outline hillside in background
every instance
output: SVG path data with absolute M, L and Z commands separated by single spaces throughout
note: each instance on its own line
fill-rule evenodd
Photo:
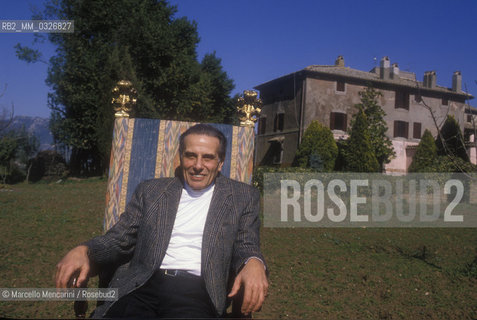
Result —
M 49 129 L 49 119 L 45 118 L 26 116 L 15 116 L 11 125 L 10 126 L 11 129 L 20 129 L 23 127 L 27 132 L 36 136 L 39 141 L 40 145 L 39 151 L 46 150 L 54 148 L 53 137 Z

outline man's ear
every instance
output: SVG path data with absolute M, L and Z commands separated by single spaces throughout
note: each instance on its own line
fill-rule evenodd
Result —
M 219 173 L 222 169 L 224 162 L 225 161 L 220 160 L 218 167 L 218 168 Z

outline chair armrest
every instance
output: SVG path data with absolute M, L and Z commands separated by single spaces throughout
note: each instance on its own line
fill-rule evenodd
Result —
M 78 318 L 83 319 L 86 317 L 86 313 L 88 308 L 88 301 L 74 301 L 74 307 L 75 317 Z

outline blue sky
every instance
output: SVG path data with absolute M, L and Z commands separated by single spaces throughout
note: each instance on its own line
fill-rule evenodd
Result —
M 304 68 L 312 64 L 326 65 L 333 64 L 338 55 L 344 56 L 346 65 L 352 68 L 369 71 L 384 56 L 389 56 L 392 63 L 398 63 L 401 70 L 416 72 L 418 80 L 422 80 L 424 71 L 433 70 L 437 71 L 437 84 L 450 88 L 452 73 L 458 69 L 462 72 L 464 84 L 472 95 L 477 96 L 477 0 L 398 0 L 329 1 L 307 0 L 287 1 L 281 0 L 173 0 L 169 2 L 178 6 L 178 17 L 185 16 L 197 22 L 201 41 L 197 49 L 200 58 L 206 53 L 216 51 L 225 69 L 236 85 L 235 94 L 275 78 Z M 16 115 L 26 115 L 48 117 L 47 96 L 48 88 L 45 84 L 47 66 L 43 64 L 28 64 L 16 58 L 13 46 L 19 42 L 25 45 L 31 45 L 33 34 L 16 34 L 0 33 L 0 86 L 7 84 L 6 92 L 0 99 L 0 107 L 8 107 L 14 102 Z M 0 0 L 0 19 L 31 19 L 30 5 L 42 6 L 42 0 Z M 47 59 L 54 54 L 54 48 L 47 43 L 39 46 Z M 475 100 L 470 105 L 476 106 Z

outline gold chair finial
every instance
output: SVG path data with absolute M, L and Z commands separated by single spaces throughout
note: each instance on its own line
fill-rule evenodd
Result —
M 237 101 L 237 110 L 245 115 L 239 118 L 241 121 L 239 125 L 249 127 L 254 127 L 255 123 L 258 119 L 258 117 L 261 111 L 260 107 L 263 105 L 261 99 L 257 98 L 258 94 L 256 91 L 250 90 L 245 90 L 243 93 L 243 97 L 240 97 Z
M 137 98 L 137 92 L 132 85 L 131 81 L 124 80 L 120 80 L 117 84 L 112 90 L 113 94 L 112 103 L 116 112 L 114 117 L 129 117 L 129 113 L 132 109 L 132 107 L 136 104 Z

